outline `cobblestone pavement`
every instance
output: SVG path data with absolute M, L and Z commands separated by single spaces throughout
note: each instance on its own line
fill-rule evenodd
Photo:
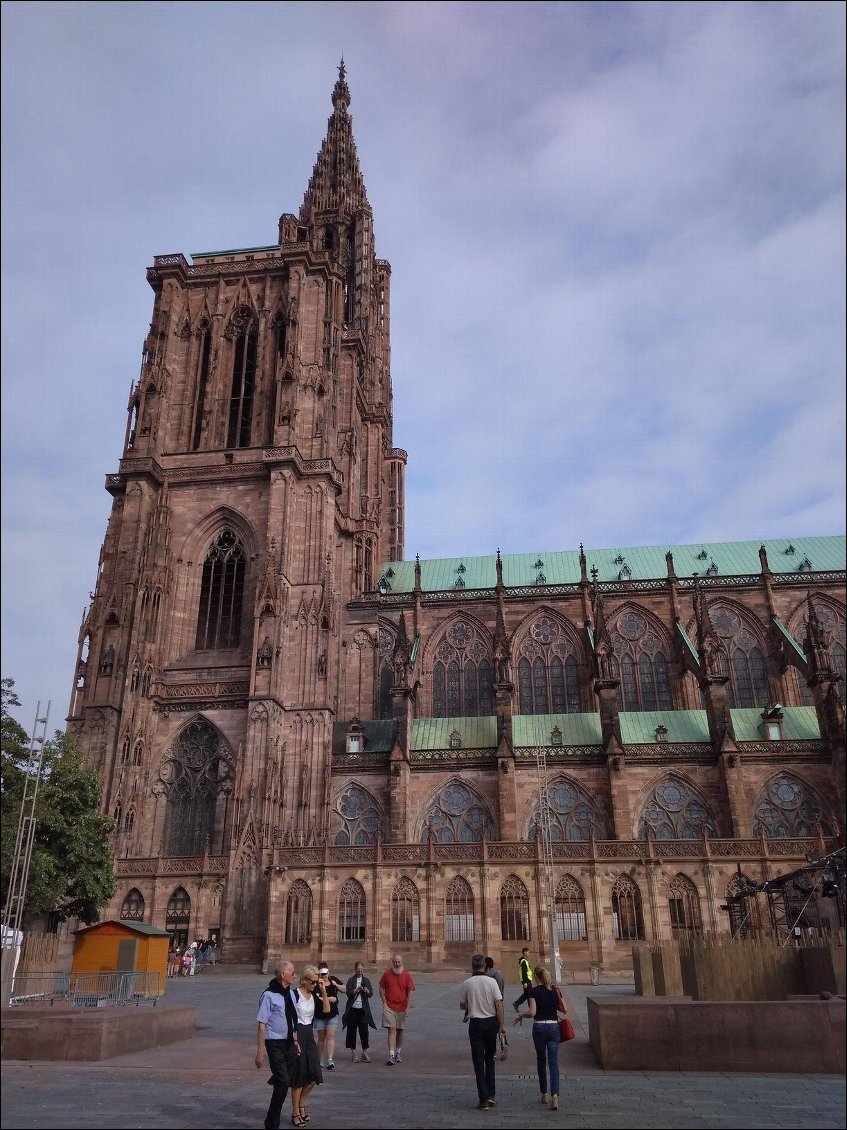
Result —
M 457 1004 L 459 976 L 448 982 L 441 975 L 420 975 L 401 1065 L 386 1067 L 384 1031 L 372 1032 L 372 1064 L 353 1064 L 343 1046 L 336 1048 L 336 1068 L 312 1095 L 310 1130 L 487 1127 L 497 1130 L 544 1127 L 613 1128 L 787 1128 L 845 1128 L 845 1081 L 837 1076 L 701 1073 L 605 1072 L 598 1068 L 587 1042 L 587 995 L 633 992 L 632 985 L 570 986 L 567 993 L 577 1038 L 559 1053 L 562 1072 L 560 1110 L 555 1114 L 539 1103 L 529 1024 L 509 1028 L 510 1054 L 497 1068 L 497 1106 L 489 1111 L 478 1111 L 467 1037 Z M 81 1130 L 146 1128 L 150 1130 L 235 1130 L 262 1126 L 270 1093 L 267 1070 L 258 1073 L 254 1065 L 256 1004 L 268 978 L 216 968 L 193 978 L 168 981 L 166 1002 L 196 1006 L 200 1031 L 195 1039 L 91 1064 L 3 1062 L 2 1130 Z M 520 989 L 507 985 L 507 1016 L 512 1019 L 511 1003 Z M 286 1101 L 282 1126 L 289 1124 L 289 1105 Z

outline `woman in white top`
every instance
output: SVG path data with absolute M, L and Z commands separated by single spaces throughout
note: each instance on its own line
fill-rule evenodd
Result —
M 310 1121 L 306 1103 L 315 1085 L 323 1082 L 320 1059 L 314 1034 L 313 1023 L 317 1001 L 323 1014 L 330 1012 L 330 1002 L 323 982 L 315 966 L 307 966 L 301 974 L 298 999 L 296 1005 L 298 1016 L 298 1032 L 300 1051 L 291 1085 L 292 1126 L 299 1127 Z

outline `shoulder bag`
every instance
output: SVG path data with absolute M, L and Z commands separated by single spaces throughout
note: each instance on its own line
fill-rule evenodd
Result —
M 559 987 L 555 985 L 555 990 L 558 1002 L 558 1012 L 563 1015 L 558 1019 L 560 1035 L 560 1041 L 565 1042 L 575 1038 L 575 1031 L 570 1021 L 567 1017 L 564 1001 Z

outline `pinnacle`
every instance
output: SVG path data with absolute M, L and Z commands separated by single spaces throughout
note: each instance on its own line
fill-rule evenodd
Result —
M 348 111 L 351 98 L 346 78 L 346 68 L 342 57 L 338 70 L 338 78 L 332 92 L 333 112 L 328 121 L 327 132 L 318 155 L 300 212 L 300 221 L 307 223 L 314 220 L 318 213 L 332 212 L 355 213 L 369 207 L 352 131 L 352 121 Z

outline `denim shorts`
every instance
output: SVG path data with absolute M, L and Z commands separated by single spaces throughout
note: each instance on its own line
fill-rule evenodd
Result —
M 321 1031 L 330 1028 L 338 1027 L 340 1020 L 339 1014 L 333 1017 L 327 1018 L 321 1018 L 315 1017 L 313 1024 L 314 1031 Z

